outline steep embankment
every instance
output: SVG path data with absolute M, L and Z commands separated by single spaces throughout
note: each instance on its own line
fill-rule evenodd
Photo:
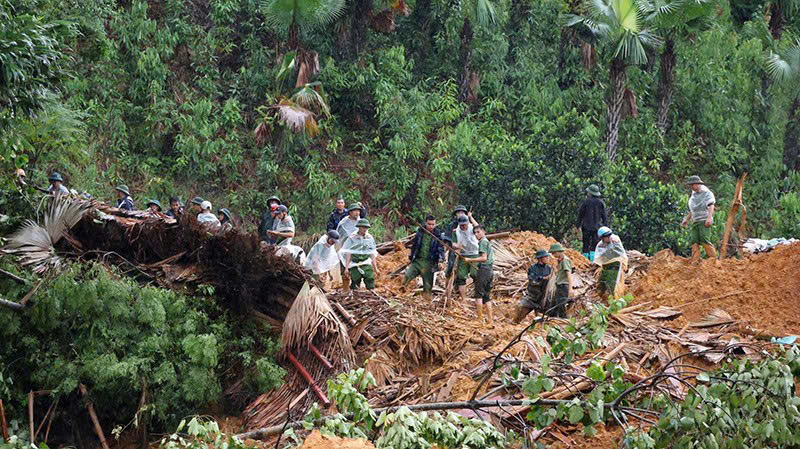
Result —
M 676 320 L 679 325 L 701 319 L 713 310 L 719 308 L 724 310 L 737 320 L 767 334 L 774 335 L 800 334 L 800 244 L 776 248 L 770 252 L 745 257 L 741 259 L 705 260 L 694 266 L 690 260 L 676 256 L 667 250 L 657 253 L 647 273 L 633 290 L 638 302 L 650 301 L 654 304 L 679 308 L 684 314 Z

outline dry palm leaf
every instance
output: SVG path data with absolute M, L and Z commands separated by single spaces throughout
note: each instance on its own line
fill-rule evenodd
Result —
M 66 196 L 60 196 L 51 200 L 48 210 L 44 217 L 43 226 L 28 219 L 22 227 L 8 238 L 9 242 L 3 249 L 4 253 L 20 256 L 22 266 L 31 266 L 33 271 L 40 275 L 53 268 L 59 268 L 62 264 L 62 259 L 55 252 L 55 246 L 82 217 L 88 207 L 88 203 L 82 200 L 73 199 Z
M 355 359 L 355 354 L 352 347 L 347 329 L 336 316 L 324 293 L 316 287 L 310 288 L 308 283 L 305 283 L 296 298 L 284 321 L 281 335 L 284 351 L 293 350 L 307 347 L 308 343 L 317 338 L 331 342 L 329 346 L 323 349 L 328 349 L 326 356 L 332 355 L 339 359 L 351 361 Z
M 310 137 L 316 136 L 319 132 L 319 128 L 312 112 L 288 100 L 283 100 L 275 107 L 278 108 L 280 120 L 295 133 L 304 132 Z
M 392 10 L 396 13 L 401 14 L 404 16 L 409 16 L 410 14 L 410 9 L 404 0 L 397 0 L 393 3 L 392 8 Z

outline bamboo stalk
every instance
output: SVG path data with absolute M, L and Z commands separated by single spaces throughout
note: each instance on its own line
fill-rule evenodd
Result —
M 103 449 L 109 449 L 109 447 L 106 440 L 101 426 L 98 419 L 92 402 L 88 397 L 88 392 L 86 386 L 80 383 L 79 388 L 82 394 L 87 400 L 87 409 L 94 426 L 97 435 L 100 441 L 101 445 Z
M 310 342 L 308 342 L 308 346 L 311 351 L 316 357 L 328 370 L 332 370 L 333 366 L 321 352 Z
M 34 404 L 33 405 L 34 397 L 34 392 L 30 391 L 28 395 L 28 413 L 30 429 L 31 443 L 32 445 L 35 444 L 34 421 L 34 408 L 33 410 Z
M 354 318 L 350 314 L 342 305 L 337 302 L 332 302 L 333 305 L 340 313 L 351 326 L 356 326 L 356 322 Z M 364 330 L 362 334 L 367 340 L 371 344 L 375 344 L 376 340 L 368 331 Z
M 325 406 L 330 406 L 330 400 L 326 396 L 316 384 L 311 376 L 305 368 L 295 357 L 291 351 L 287 351 L 287 356 L 290 361 L 297 369 L 300 373 L 302 377 L 306 380 L 310 387 Z
M 733 199 L 727 219 L 720 253 L 720 259 L 725 258 L 727 254 L 727 248 L 730 235 L 739 207 L 743 206 L 742 199 L 742 195 L 743 185 L 748 173 L 744 173 L 739 179 L 737 183 Z
M 3 437 L 3 441 L 6 442 L 9 440 L 9 435 L 8 428 L 5 415 L 3 403 L 2 399 L 0 399 L 0 426 L 2 426 Z

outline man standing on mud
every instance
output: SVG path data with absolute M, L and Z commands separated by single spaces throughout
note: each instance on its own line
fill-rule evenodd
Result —
M 478 321 L 481 323 L 484 310 L 487 316 L 489 325 L 493 326 L 493 310 L 491 302 L 491 290 L 493 278 L 493 250 L 486 236 L 485 228 L 477 224 L 474 228 L 475 237 L 478 241 L 478 257 L 465 257 L 463 261 L 470 264 L 470 274 L 474 282 L 475 299 Z
M 340 259 L 343 259 L 344 266 L 349 270 L 351 282 L 350 288 L 354 290 L 358 289 L 363 279 L 363 281 L 367 289 L 372 290 L 375 288 L 375 277 L 378 271 L 377 266 L 377 253 L 375 240 L 368 231 L 370 225 L 368 219 L 359 219 L 357 223 L 357 231 L 351 235 L 344 243 L 339 253 Z
M 688 178 L 687 183 L 692 191 L 689 201 L 689 211 L 681 224 L 684 227 L 689 227 L 689 241 L 691 245 L 692 253 L 692 262 L 697 262 L 700 258 L 700 245 L 705 249 L 707 257 L 716 258 L 716 252 L 711 239 L 711 227 L 713 223 L 713 216 L 715 208 L 715 196 L 706 186 L 699 176 L 694 175 Z
M 527 291 L 517 307 L 513 320 L 514 324 L 519 324 L 532 310 L 545 310 L 545 306 L 544 301 L 547 285 L 552 275 L 553 270 L 549 263 L 550 254 L 545 249 L 540 249 L 535 252 L 536 262 L 529 267 L 527 276 L 528 280 Z
M 427 215 L 424 228 L 421 227 L 416 234 L 409 258 L 411 263 L 407 268 L 403 284 L 404 287 L 413 279 L 420 275 L 423 280 L 423 296 L 426 301 L 432 301 L 432 296 L 434 273 L 439 269 L 439 262 L 443 255 L 443 248 L 441 242 L 441 233 L 436 226 L 436 219 L 431 215 Z
M 595 248 L 598 242 L 597 231 L 601 226 L 607 225 L 608 219 L 604 203 L 600 198 L 601 193 L 597 185 L 593 184 L 586 189 L 587 197 L 581 205 L 578 214 L 578 226 L 581 230 L 583 235 L 583 256 L 592 261 L 594 257 Z

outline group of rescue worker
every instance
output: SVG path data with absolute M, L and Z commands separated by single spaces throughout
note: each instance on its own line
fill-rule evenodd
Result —
M 345 207 L 345 198 L 339 197 L 327 221 L 326 230 L 306 255 L 302 248 L 291 243 L 295 233 L 295 223 L 287 207 L 276 195 L 267 200 L 268 209 L 261 218 L 258 233 L 263 245 L 276 245 L 278 252 L 289 254 L 311 271 L 316 279 L 341 277 L 343 288 L 358 289 L 362 284 L 370 290 L 375 288 L 375 278 L 378 272 L 376 239 L 369 233 L 370 225 L 366 208 L 360 201 Z M 440 263 L 446 262 L 445 276 L 448 296 L 453 287 L 459 292 L 461 307 L 466 307 L 467 280 L 472 277 L 477 318 L 481 321 L 485 314 L 490 324 L 494 320 L 491 293 L 493 278 L 494 251 L 488 239 L 486 230 L 465 206 L 459 205 L 453 210 L 452 220 L 441 230 L 434 216 L 428 215 L 414 236 L 403 282 L 404 288 L 417 277 L 422 277 L 422 295 L 428 301 L 432 300 L 435 275 L 440 269 Z M 624 288 L 624 274 L 627 270 L 628 256 L 620 238 L 609 226 L 608 213 L 599 186 L 592 184 L 586 188 L 586 198 L 578 209 L 577 224 L 582 233 L 583 256 L 600 267 L 598 291 L 601 297 L 620 297 Z M 525 294 L 516 309 L 513 321 L 518 323 L 534 310 L 553 316 L 565 317 L 573 282 L 573 264 L 560 243 L 554 243 L 547 249 L 539 247 L 527 272 L 528 283 Z M 715 196 L 699 176 L 690 176 L 686 182 L 691 191 L 687 213 L 680 225 L 688 227 L 693 261 L 699 260 L 701 246 L 708 257 L 716 257 L 711 235 L 715 205 Z M 223 232 L 234 228 L 233 216 L 227 208 L 221 208 L 214 215 L 211 202 L 195 196 L 189 203 L 189 209 L 201 224 Z M 134 202 L 127 185 L 116 185 L 117 208 L 134 211 Z M 49 178 L 49 189 L 39 189 L 51 195 L 70 194 L 61 175 L 54 171 Z M 171 197 L 166 215 L 176 219 L 187 212 L 177 197 Z M 147 211 L 163 213 L 159 200 L 151 199 L 146 202 Z

